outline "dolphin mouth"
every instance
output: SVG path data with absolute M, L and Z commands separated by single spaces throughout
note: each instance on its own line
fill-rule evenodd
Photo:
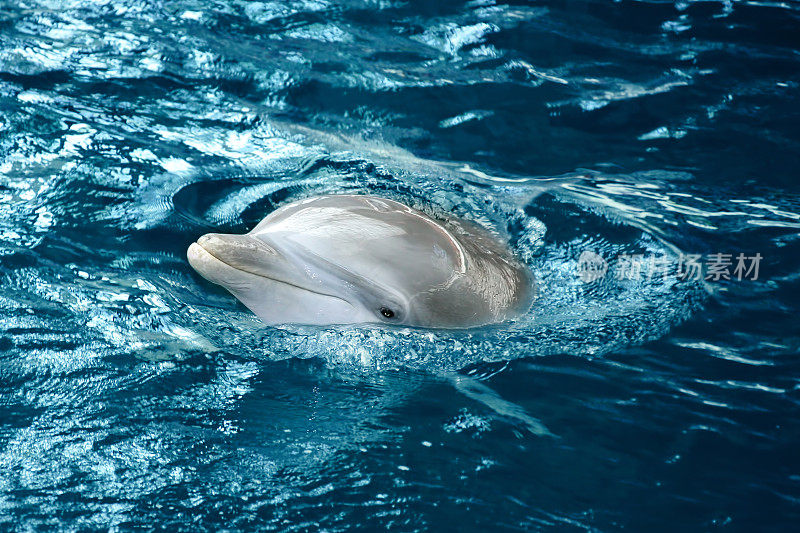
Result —
M 289 264 L 276 249 L 268 246 L 247 235 L 206 234 L 199 238 L 196 242 L 192 243 L 187 251 L 187 255 L 191 264 L 195 270 L 208 280 L 224 286 L 233 285 L 232 280 L 228 280 L 223 276 L 216 276 L 205 267 L 203 259 L 211 259 L 235 271 L 289 286 L 297 289 L 318 295 L 338 299 L 348 303 L 347 300 L 338 295 L 301 284 L 296 281 L 290 281 L 281 276 L 266 272 L 252 256 L 247 260 L 243 260 L 242 249 L 255 255 L 261 255 L 260 259 L 265 260 L 272 259 Z

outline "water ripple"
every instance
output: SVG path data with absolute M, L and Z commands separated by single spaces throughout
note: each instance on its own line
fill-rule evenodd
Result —
M 488 0 L 434 3 L 381 1 L 175 2 L 37 0 L 0 6 L 0 438 L 0 528 L 160 528 L 173 529 L 450 529 L 466 521 L 476 529 L 635 529 L 787 528 L 797 517 L 798 307 L 800 228 L 798 106 L 797 4 L 782 2 L 544 2 L 532 7 Z M 439 218 L 465 217 L 506 239 L 539 279 L 539 298 L 527 316 L 506 325 L 456 332 L 370 327 L 265 327 L 233 298 L 193 274 L 183 256 L 188 244 L 205 231 L 244 232 L 280 205 L 312 195 L 347 191 L 391 196 Z M 682 254 L 761 253 L 761 277 L 756 280 L 683 281 L 673 276 L 623 279 L 621 256 L 641 253 L 675 267 Z M 580 257 L 588 252 L 606 260 L 607 276 L 589 283 L 580 278 Z

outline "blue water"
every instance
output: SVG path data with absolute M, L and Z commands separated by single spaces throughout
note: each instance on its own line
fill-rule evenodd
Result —
M 0 5 L 0 529 L 315 530 L 669 530 L 788 530 L 800 517 L 800 6 L 794 2 L 602 2 L 237 1 L 28 0 Z M 484 225 L 509 243 L 539 280 L 539 297 L 528 314 L 508 324 L 455 332 L 368 327 L 265 327 L 229 295 L 193 274 L 183 255 L 188 244 L 207 231 L 245 232 L 276 207 L 310 195 L 337 192 L 372 193 L 404 201 L 439 217 L 458 216 Z M 758 279 L 684 279 L 672 273 L 689 254 L 762 256 Z M 620 276 L 623 255 L 662 258 L 670 273 L 636 278 Z M 591 282 L 579 276 L 584 251 L 607 260 L 607 275 Z

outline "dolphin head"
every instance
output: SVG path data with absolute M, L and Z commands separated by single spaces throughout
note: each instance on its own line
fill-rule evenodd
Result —
M 420 212 L 394 201 L 369 196 L 323 196 L 290 204 L 274 211 L 246 235 L 206 234 L 189 247 L 187 255 L 191 266 L 205 278 L 224 287 L 267 323 L 338 324 L 371 322 L 428 327 L 461 327 L 496 321 L 503 318 L 504 299 L 516 298 L 523 276 L 516 276 L 512 263 L 500 259 L 500 270 L 486 269 L 476 257 L 492 251 L 471 242 L 467 246 L 443 225 Z M 512 287 L 497 291 L 495 285 L 512 282 Z

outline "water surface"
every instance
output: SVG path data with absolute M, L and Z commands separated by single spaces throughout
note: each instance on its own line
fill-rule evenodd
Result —
M 5 529 L 90 528 L 333 530 L 389 528 L 399 530 L 763 530 L 790 529 L 800 518 L 799 416 L 800 208 L 800 8 L 792 2 L 378 2 L 108 1 L 93 3 L 52 0 L 0 5 L 0 521 Z M 312 194 L 373 193 L 403 201 L 438 217 L 458 216 L 485 226 L 509 243 L 538 279 L 539 297 L 525 317 L 510 323 L 462 332 L 366 327 L 265 327 L 229 295 L 193 274 L 184 257 L 186 246 L 207 231 L 245 232 L 278 206 Z M 674 274 L 689 255 L 762 255 L 758 279 L 682 279 Z M 667 273 L 623 276 L 624 256 L 661 260 Z M 578 275 L 587 252 L 606 260 L 607 275 L 589 283 Z

